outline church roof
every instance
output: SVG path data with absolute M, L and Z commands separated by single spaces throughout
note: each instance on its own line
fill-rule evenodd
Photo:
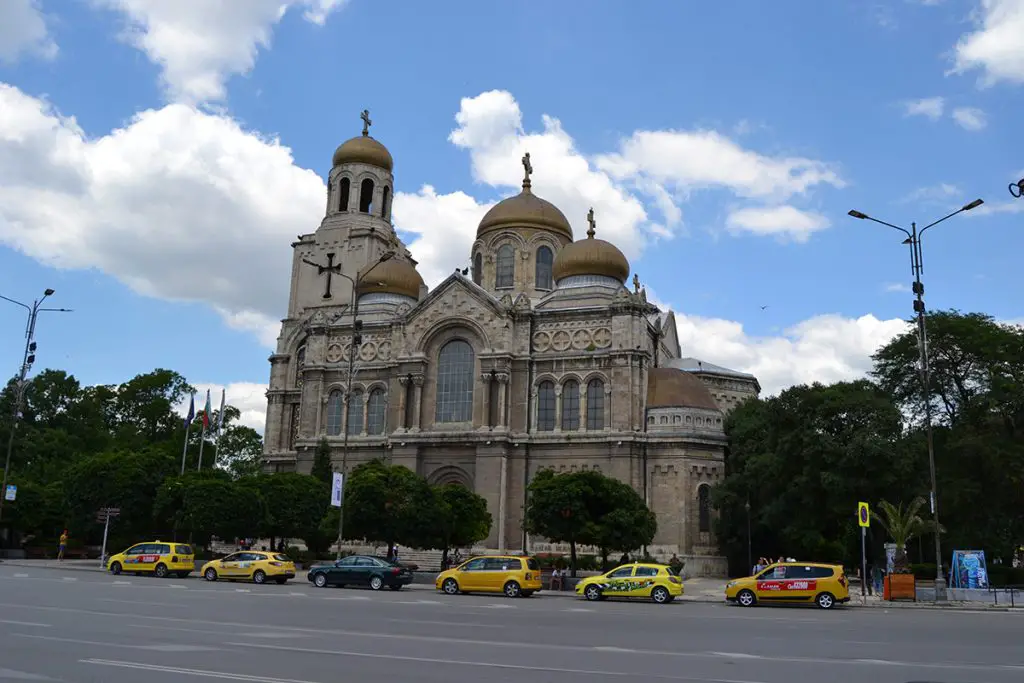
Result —
M 399 258 L 393 258 L 377 264 L 363 276 L 358 288 L 358 294 L 363 295 L 373 293 L 388 293 L 402 295 L 418 300 L 424 282 L 417 270 L 410 262 Z
M 487 212 L 479 224 L 477 232 L 477 239 L 487 233 L 501 228 L 512 227 L 530 227 L 553 231 L 567 237 L 570 242 L 573 238 L 572 228 L 564 214 L 554 204 L 537 196 L 532 193 L 530 175 L 533 171 L 528 152 L 522 157 L 525 173 L 521 192 L 517 195 L 505 199 L 499 202 Z
M 700 372 L 730 376 L 747 379 L 757 380 L 754 375 L 734 370 L 717 365 L 692 357 L 686 357 L 688 358 L 674 359 L 668 362 L 670 366 L 689 372 Z
M 393 170 L 393 158 L 385 146 L 369 135 L 353 137 L 340 145 L 333 154 L 332 163 L 334 167 L 348 163 L 364 163 L 391 171 Z
M 556 283 L 563 278 L 580 275 L 596 275 L 610 277 L 623 283 L 628 279 L 630 268 L 628 261 L 619 249 L 609 242 L 595 238 L 595 223 L 592 208 L 588 214 L 589 227 L 587 234 L 587 239 L 574 242 L 563 247 L 558 253 L 553 264 L 553 278 Z
M 660 408 L 679 407 L 698 408 L 718 411 L 719 407 L 703 382 L 688 372 L 672 367 L 651 368 L 648 374 L 647 399 L 647 409 Z

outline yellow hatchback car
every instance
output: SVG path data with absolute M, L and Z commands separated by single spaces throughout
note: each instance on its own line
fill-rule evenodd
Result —
M 620 566 L 604 574 L 586 578 L 576 585 L 576 593 L 591 601 L 602 600 L 610 597 L 619 598 L 648 598 L 659 604 L 666 604 L 683 595 L 684 591 L 683 583 L 673 568 L 667 565 L 647 563 L 633 563 Z
M 509 598 L 528 597 L 542 589 L 540 565 L 535 558 L 510 555 L 499 555 L 472 558 L 457 567 L 441 572 L 437 577 L 435 583 L 436 588 L 450 595 L 475 592 L 486 593 L 502 593 Z
M 194 569 L 194 551 L 190 545 L 171 542 L 154 541 L 147 543 L 139 543 L 120 553 L 111 556 L 107 563 L 107 568 L 114 576 L 126 571 L 138 574 L 151 573 L 160 578 L 175 575 L 181 578 L 187 577 Z
M 823 609 L 832 609 L 836 604 L 850 602 L 849 589 L 843 566 L 830 564 L 786 562 L 772 565 L 755 576 L 738 579 L 726 583 L 725 599 L 745 607 L 752 607 L 758 604 L 814 604 Z
M 259 585 L 271 580 L 282 585 L 295 576 L 296 571 L 294 562 L 285 555 L 276 552 L 260 551 L 241 551 L 207 563 L 202 568 L 202 575 L 208 582 L 223 579 L 231 581 L 240 580 L 250 580 Z

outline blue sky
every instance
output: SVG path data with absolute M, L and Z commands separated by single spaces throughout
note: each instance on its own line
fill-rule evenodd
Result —
M 316 228 L 324 210 L 324 180 L 334 147 L 359 132 L 358 112 L 369 107 L 377 136 L 396 158 L 395 222 L 430 285 L 467 261 L 476 223 L 491 203 L 517 190 L 522 150 L 532 152 L 535 192 L 559 205 L 582 236 L 588 206 L 595 206 L 599 234 L 622 247 L 652 297 L 677 311 L 684 353 L 757 374 L 770 393 L 795 382 L 844 380 L 864 373 L 872 351 L 900 331 L 910 309 L 908 253 L 896 232 L 845 216 L 852 207 L 893 223 L 928 222 L 980 196 L 987 204 L 929 232 L 924 241 L 928 306 L 983 311 L 1005 321 L 1024 321 L 1024 281 L 1016 257 L 1024 248 L 1024 200 L 1013 200 L 1005 186 L 1024 175 L 1019 113 L 1024 110 L 1024 0 L 918 0 L 807 2 L 522 2 L 315 0 L 178 0 L 8 0 L 0 5 L 0 294 L 27 302 L 48 286 L 57 290 L 52 304 L 76 310 L 40 319 L 37 368 L 63 367 L 88 383 L 114 383 L 157 367 L 173 368 L 204 388 L 225 386 L 250 423 L 259 426 L 276 322 L 284 313 L 291 239 Z M 24 310 L 0 305 L 0 356 L 14 373 L 23 341 Z

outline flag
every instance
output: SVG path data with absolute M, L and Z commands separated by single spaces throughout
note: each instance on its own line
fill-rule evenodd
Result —
M 210 392 L 208 388 L 207 392 L 206 401 L 202 416 L 204 429 L 208 428 L 210 423 L 211 402 L 210 397 Z
M 222 397 L 218 419 L 217 429 L 216 430 L 219 437 L 223 426 L 225 405 L 226 390 L 222 388 Z
M 194 394 L 192 394 L 188 413 L 184 421 L 186 427 L 191 424 L 195 417 L 195 413 Z

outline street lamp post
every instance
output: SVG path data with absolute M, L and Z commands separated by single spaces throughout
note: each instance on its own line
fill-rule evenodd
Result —
M 344 518 L 344 490 L 346 485 L 349 429 L 348 421 L 349 413 L 349 406 L 354 370 L 355 355 L 358 351 L 361 340 L 361 323 L 358 319 L 358 298 L 357 289 L 374 268 L 395 256 L 395 252 L 390 249 L 381 254 L 375 262 L 354 278 L 342 272 L 339 265 L 328 264 L 329 273 L 343 277 L 351 283 L 351 297 L 349 308 L 352 312 L 353 325 L 352 340 L 348 354 L 347 376 L 343 393 L 343 403 L 344 409 L 342 459 L 341 470 L 342 476 L 341 505 L 339 509 L 339 520 L 337 541 L 336 560 L 340 560 Z M 308 264 L 324 270 L 323 266 L 310 261 L 303 260 Z
M 1008 189 L 1011 195 L 1016 198 L 1021 198 L 1024 194 L 1024 178 L 1021 178 L 1020 180 L 1014 183 L 1009 183 Z
M 31 306 L 16 300 L 0 295 L 0 299 L 16 304 L 26 309 L 29 313 L 26 329 L 26 339 L 22 362 L 20 368 L 15 388 L 15 400 L 13 409 L 11 429 L 7 445 L 2 488 L 0 488 L 0 519 L 2 521 L 3 507 L 8 479 L 16 429 L 21 418 L 22 408 L 27 387 L 26 378 L 35 360 L 36 345 L 34 338 L 37 319 L 40 312 L 71 312 L 70 309 L 56 308 L 42 308 L 43 302 L 54 293 L 53 289 L 47 288 L 41 298 L 33 302 Z
M 943 573 L 937 492 L 937 488 L 933 433 L 932 402 L 930 386 L 930 369 L 927 343 L 926 320 L 926 307 L 923 299 L 924 289 L 921 279 L 923 268 L 922 237 L 926 230 L 958 214 L 974 209 L 983 204 L 983 199 L 977 199 L 970 203 L 918 230 L 915 222 L 909 231 L 899 226 L 874 218 L 856 210 L 850 210 L 847 214 L 854 218 L 869 220 L 898 230 L 907 236 L 903 243 L 910 247 L 912 271 L 914 277 L 913 290 L 915 297 L 913 307 L 917 317 L 917 333 L 918 339 L 921 388 L 925 412 L 927 445 L 930 477 L 930 506 L 934 524 L 936 569 L 935 588 L 936 601 L 943 601 L 947 599 L 946 583 Z

